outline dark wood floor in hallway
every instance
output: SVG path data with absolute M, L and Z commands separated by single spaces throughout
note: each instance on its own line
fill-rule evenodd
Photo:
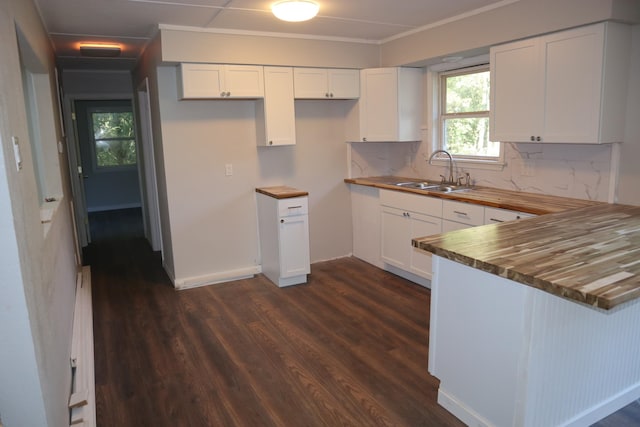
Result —
M 280 289 L 262 277 L 181 291 L 174 290 L 161 267 L 158 255 L 151 252 L 143 238 L 104 240 L 91 246 L 86 256 L 92 267 L 96 369 L 97 420 L 100 427 L 155 426 L 461 426 L 460 422 L 436 403 L 437 380 L 427 373 L 429 303 L 430 291 L 351 257 L 312 265 L 309 284 Z M 625 414 L 610 426 L 638 425 Z

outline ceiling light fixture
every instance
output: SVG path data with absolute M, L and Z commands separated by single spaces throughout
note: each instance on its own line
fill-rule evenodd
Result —
M 79 49 L 82 56 L 93 57 L 118 57 L 121 53 L 121 46 L 117 44 L 91 43 L 80 43 Z
M 310 0 L 283 0 L 275 3 L 271 6 L 272 12 L 278 19 L 290 22 L 300 22 L 309 20 L 316 16 L 319 10 L 319 4 Z

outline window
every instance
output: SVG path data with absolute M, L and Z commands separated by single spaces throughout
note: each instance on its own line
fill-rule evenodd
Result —
M 490 74 L 488 65 L 474 67 L 444 72 L 440 74 L 439 84 L 440 92 L 439 112 L 440 148 L 447 150 L 458 160 L 499 161 L 501 154 L 501 146 L 499 142 L 493 142 L 489 140 L 489 124 Z
M 96 170 L 120 169 L 136 165 L 137 160 L 135 134 L 134 133 L 134 120 L 132 110 L 124 108 L 113 108 L 108 110 L 100 109 L 94 109 L 90 111 L 89 118 L 93 138 L 95 158 L 94 158 Z

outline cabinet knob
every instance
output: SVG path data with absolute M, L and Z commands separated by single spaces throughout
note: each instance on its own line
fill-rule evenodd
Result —
M 530 138 L 531 141 L 535 141 L 535 136 L 532 135 Z
M 325 97 L 327 98 L 331 96 L 330 95 L 329 93 L 325 93 Z
M 273 141 L 269 141 L 269 145 L 273 145 Z
M 286 220 L 282 219 L 281 218 L 280 223 L 284 223 L 285 221 Z
M 540 142 L 542 139 L 540 136 L 537 136 L 536 139 L 536 141 Z
M 226 94 L 224 91 L 220 93 L 221 98 L 222 97 L 225 97 L 226 95 Z
M 364 136 L 362 139 L 363 142 L 366 142 L 367 140 L 366 136 L 365 138 Z
M 334 97 L 333 93 L 330 93 L 329 95 L 332 99 Z

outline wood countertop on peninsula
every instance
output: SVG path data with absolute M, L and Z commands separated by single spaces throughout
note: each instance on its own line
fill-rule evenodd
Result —
M 528 219 L 465 229 L 427 237 L 412 239 L 413 246 L 459 263 L 533 287 L 564 298 L 607 310 L 640 297 L 640 206 L 601 204 L 575 210 L 545 215 Z
M 283 199 L 297 197 L 308 196 L 308 192 L 297 189 L 292 187 L 286 186 L 274 186 L 270 187 L 266 187 L 256 188 L 256 192 L 278 199 Z
M 476 186 L 469 190 L 446 193 L 435 191 L 423 190 L 397 186 L 396 183 L 412 181 L 420 182 L 422 179 L 400 177 L 394 176 L 380 176 L 376 177 L 350 178 L 343 181 L 348 183 L 425 195 L 446 199 L 460 201 L 540 215 L 577 209 L 589 206 L 601 205 L 604 203 L 585 200 L 539 194 L 497 189 L 488 187 Z

